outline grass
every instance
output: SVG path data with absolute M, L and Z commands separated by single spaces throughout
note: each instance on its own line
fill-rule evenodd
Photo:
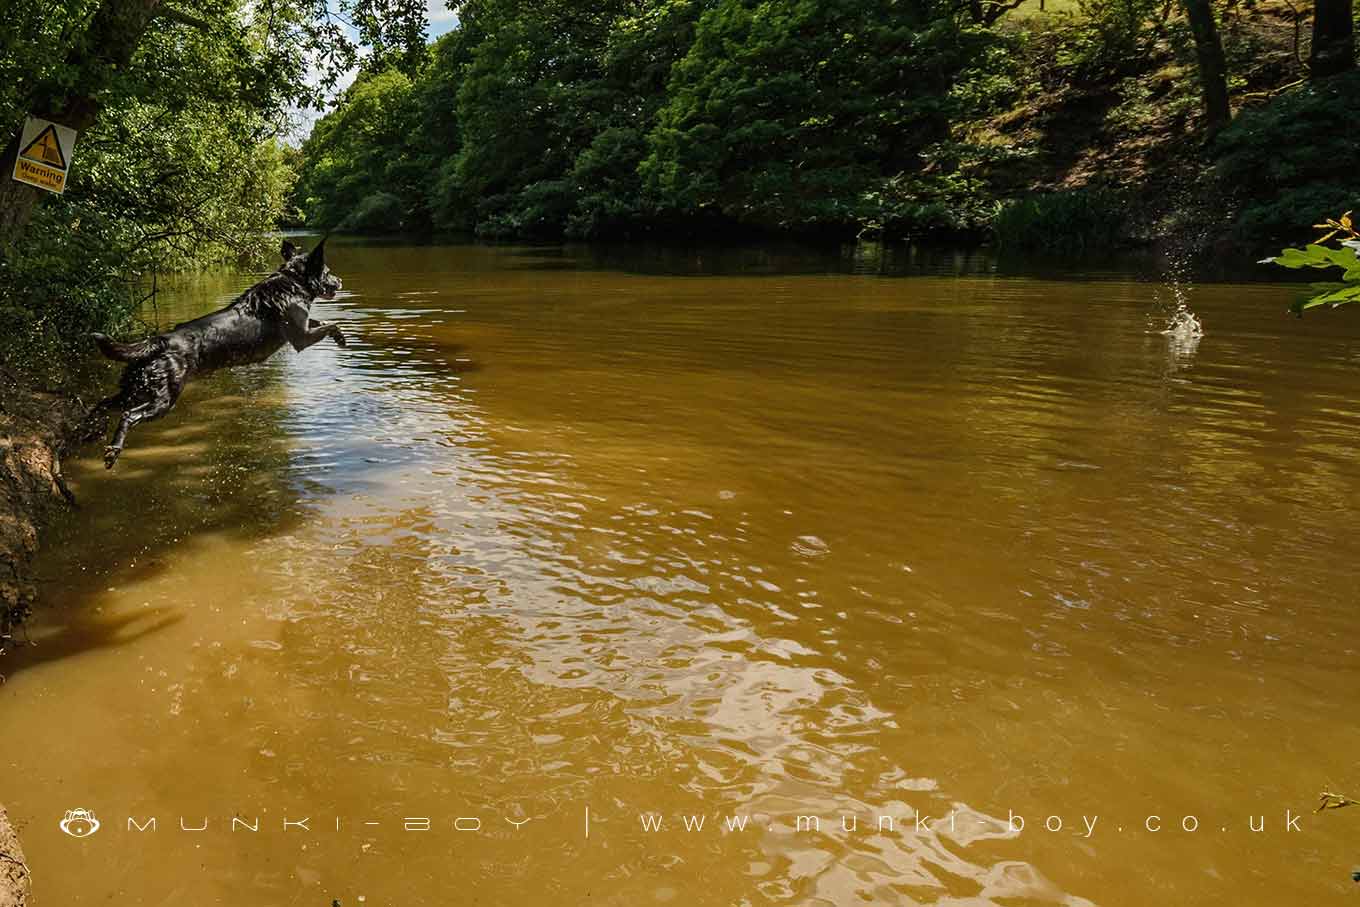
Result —
M 1124 223 L 1126 202 L 1120 193 L 1101 188 L 1083 188 L 1067 191 L 1038 194 L 1010 202 L 999 211 L 994 224 L 998 246 L 1007 250 L 1051 253 L 1085 253 L 1111 249 L 1118 245 Z

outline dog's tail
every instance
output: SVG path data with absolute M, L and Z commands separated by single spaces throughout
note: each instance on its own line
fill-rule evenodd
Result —
M 158 336 L 154 336 L 130 343 L 120 343 L 101 333 L 91 333 L 91 337 L 103 355 L 111 359 L 124 362 L 137 362 L 151 357 L 161 352 L 164 347 L 162 339 Z

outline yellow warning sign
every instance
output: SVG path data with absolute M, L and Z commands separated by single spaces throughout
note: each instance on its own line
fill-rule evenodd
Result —
M 41 163 L 53 165 L 65 169 L 65 161 L 62 154 L 54 125 L 50 124 L 35 139 L 20 151 L 20 156 Z
M 13 174 L 15 180 L 57 193 L 63 192 L 69 167 L 70 157 L 76 137 L 76 130 L 45 120 L 29 117 L 24 124 Z
M 65 174 L 62 170 L 53 167 L 36 165 L 28 159 L 21 158 L 16 163 L 14 179 L 60 194 L 64 190 Z

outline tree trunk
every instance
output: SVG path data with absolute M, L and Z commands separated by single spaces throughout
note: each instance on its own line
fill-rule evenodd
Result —
M 35 94 L 38 107 L 28 112 L 83 132 L 94 125 L 103 106 L 101 94 L 113 76 L 130 62 L 157 10 L 160 0 L 104 0 L 86 33 L 68 55 L 66 62 L 81 74 L 75 86 L 67 92 L 52 86 L 42 86 Z M 0 161 L 0 252 L 9 250 L 22 235 L 46 191 L 12 180 L 22 123 L 16 123 Z
M 1231 120 L 1227 83 L 1227 70 L 1223 48 L 1210 0 L 1182 0 L 1195 42 L 1201 83 L 1203 89 L 1208 128 L 1211 135 L 1225 127 Z
M 1356 56 L 1352 0 L 1315 0 L 1312 42 L 1309 61 L 1310 77 L 1316 79 L 1338 74 L 1355 68 Z
M 989 27 L 995 24 L 1005 13 L 1022 5 L 1025 0 L 971 0 L 968 4 L 968 11 L 975 23 Z M 1039 8 L 1044 9 L 1042 0 Z

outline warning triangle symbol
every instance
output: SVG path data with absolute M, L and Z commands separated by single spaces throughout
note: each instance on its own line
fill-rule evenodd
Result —
M 27 159 L 65 169 L 66 165 L 54 126 L 49 124 L 35 139 L 20 152 L 20 156 Z

